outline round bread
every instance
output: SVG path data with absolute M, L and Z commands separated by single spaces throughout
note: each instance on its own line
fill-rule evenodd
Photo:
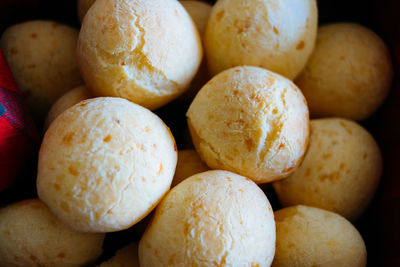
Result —
M 79 21 L 82 22 L 84 17 L 89 9 L 96 0 L 77 0 L 77 9 Z
M 1 37 L 0 44 L 14 77 L 35 119 L 39 124 L 43 123 L 46 115 L 52 104 L 63 94 L 82 83 L 78 69 L 76 59 L 76 47 L 78 35 L 78 30 L 71 27 L 50 21 L 28 21 L 8 28 Z
M 89 89 L 97 96 L 115 96 L 124 98 L 150 109 L 155 109 L 164 105 L 180 95 L 186 90 L 197 71 L 202 58 L 202 48 L 199 36 L 194 24 L 184 8 L 175 0 L 139 0 L 135 1 L 121 0 L 98 0 L 91 7 L 85 17 L 79 36 L 77 52 L 78 64 L 83 77 Z
M 377 35 L 370 30 L 360 25 L 349 23 L 338 23 L 319 27 L 317 41 L 315 49 L 305 69 L 295 82 L 303 92 L 308 102 L 311 116 L 316 117 L 338 116 L 358 120 L 364 119 L 376 111 L 386 97 L 391 86 L 393 71 L 389 52 L 384 43 Z
M 45 202 L 58 218 L 71 227 L 79 231 L 94 232 L 106 232 L 122 230 L 127 228 L 139 221 L 151 211 L 169 189 L 175 170 L 177 159 L 176 147 L 172 136 L 169 130 L 158 117 L 145 108 L 120 98 L 105 97 L 86 100 L 68 109 L 56 118 L 45 134 L 39 153 L 37 184 L 38 196 Z
M 341 266 L 362 267 L 366 266 L 367 258 L 367 251 L 363 239 L 355 227 L 348 221 L 340 215 L 322 209 L 299 205 L 285 208 L 275 212 L 276 230 L 276 251 L 274 260 L 272 264 L 273 267 L 312 266 Z
M 199 1 L 181 1 L 182 6 L 184 7 L 189 14 L 193 20 L 200 34 L 201 38 L 203 38 L 205 29 L 211 10 L 211 5 L 207 3 Z M 197 93 L 201 88 L 210 78 L 205 57 L 203 57 L 201 64 L 198 70 L 196 75 L 192 81 L 189 87 L 177 100 L 191 102 Z
M 187 114 L 189 127 L 196 150 L 209 167 L 213 169 L 226 169 L 250 178 L 257 183 L 265 183 L 285 177 L 295 170 L 300 163 L 307 147 L 309 131 L 309 121 L 307 105 L 303 96 L 298 88 L 289 80 L 279 75 L 258 67 L 236 67 L 220 73 L 207 83 L 199 92 L 189 108 Z
M 92 234 L 76 232 L 68 228 L 58 220 L 40 200 L 36 199 L 30 199 L 15 203 L 0 209 L 0 266 L 64 266 L 68 267 L 75 266 L 83 266 L 93 262 L 102 254 L 102 245 L 104 238 L 104 234 Z
M 294 79 L 304 67 L 314 47 L 316 37 L 318 20 L 317 15 L 317 6 L 315 0 L 220 0 L 213 6 L 206 30 L 204 41 L 209 70 L 213 76 L 221 71 L 235 66 L 246 65 L 259 66 L 280 74 L 290 79 Z
M 171 187 L 175 186 L 187 178 L 195 174 L 207 171 L 209 170 L 208 166 L 203 162 L 196 151 L 192 149 L 186 150 L 178 150 L 178 159 L 174 177 L 172 183 Z
M 184 181 L 172 189 L 159 205 L 151 222 L 139 243 L 139 258 L 141 266 L 270 266 L 274 256 L 275 244 L 275 224 L 272 210 L 267 198 L 258 186 L 249 179 L 230 172 L 217 170 L 197 174 Z
M 109 260 L 105 262 L 104 262 L 98 267 L 139 267 L 138 248 L 138 243 L 133 243 L 129 245 L 128 245 L 121 249 L 116 252 L 116 255 Z
M 56 117 L 62 113 L 62 112 L 76 104 L 84 100 L 91 98 L 91 95 L 86 86 L 79 86 L 69 91 L 59 98 L 52 106 L 48 114 L 47 115 L 44 125 L 44 129 L 46 130 Z
M 372 136 L 363 128 L 353 121 L 337 118 L 311 120 L 311 131 L 309 148 L 301 166 L 287 178 L 272 184 L 283 206 L 289 206 L 301 204 L 318 207 L 335 212 L 351 220 L 355 220 L 366 208 L 373 197 L 378 185 L 382 171 L 382 160 L 379 148 Z

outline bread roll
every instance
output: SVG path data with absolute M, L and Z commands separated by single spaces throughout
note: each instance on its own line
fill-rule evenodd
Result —
M 378 146 L 373 138 L 366 130 L 356 123 L 346 119 L 331 118 L 311 120 L 311 129 L 310 144 L 306 155 L 300 167 L 287 178 L 272 184 L 283 206 L 289 206 L 301 204 L 318 207 L 335 212 L 351 220 L 355 220 L 367 207 L 373 197 L 378 185 L 382 172 L 382 157 Z
M 304 71 L 295 82 L 303 92 L 308 101 L 311 117 L 325 117 L 334 116 L 343 117 L 355 120 L 362 120 L 374 113 L 386 97 L 391 86 L 393 71 L 389 51 L 380 37 L 365 27 L 351 23 L 337 23 L 319 27 L 316 47 Z
M 124 98 L 150 109 L 155 109 L 164 105 L 180 95 L 186 90 L 197 71 L 202 58 L 202 47 L 196 27 L 184 8 L 175 0 L 138 0 L 134 1 L 122 0 L 98 0 L 91 7 L 85 17 L 79 36 L 77 54 L 79 68 L 88 87 L 95 96 L 114 96 Z
M 212 9 L 205 33 L 205 49 L 210 73 L 214 75 L 224 70 L 235 66 L 248 65 L 262 67 L 282 75 L 293 80 L 304 68 L 309 57 L 313 50 L 316 38 L 318 18 L 316 0 L 218 0 Z
M 15 79 L 37 123 L 42 124 L 48 111 L 53 103 L 62 95 L 82 83 L 82 81 L 78 70 L 76 58 L 76 48 L 78 36 L 78 30 L 68 26 L 52 21 L 29 21 L 12 26 L 5 30 L 0 40 L 0 44 Z
M 270 266 L 273 259 L 275 247 L 275 223 L 273 217 L 273 212 L 267 198 L 257 185 L 249 179 L 226 171 L 208 171 L 193 176 L 174 187 L 158 206 L 151 222 L 139 243 L 139 258 L 141 266 Z
M 222 72 L 209 81 L 199 92 L 189 108 L 187 114 L 189 127 L 195 147 L 201 157 L 211 169 L 225 169 L 248 177 L 257 183 L 271 182 L 285 177 L 295 170 L 300 163 L 307 148 L 309 131 L 309 121 L 307 105 L 303 96 L 298 88 L 290 81 L 284 77 L 261 68 L 244 66 L 246 67 L 236 67 Z
M 120 98 L 105 97 L 85 100 L 70 108 L 57 117 L 46 132 L 40 149 L 38 166 L 37 187 L 39 198 L 44 201 L 60 220 L 76 230 L 86 232 L 108 232 L 122 230 L 128 228 L 146 216 L 157 204 L 169 189 L 175 170 L 177 158 L 177 153 L 174 139 L 169 130 L 158 117 L 145 108 Z
M 311 207 L 299 205 L 285 208 L 275 212 L 276 230 L 276 251 L 274 260 L 272 264 L 273 267 L 312 266 L 334 267 L 338 266 L 361 267 L 366 266 L 367 258 L 367 251 L 363 239 L 357 230 L 351 223 L 341 216 L 329 211 Z
M 81 233 L 70 229 L 60 222 L 40 200 L 36 199 L 30 199 L 15 203 L 0 209 L 0 266 L 46 266 L 63 267 L 82 266 L 93 262 L 102 254 L 102 246 L 104 238 L 104 234 L 95 234 Z

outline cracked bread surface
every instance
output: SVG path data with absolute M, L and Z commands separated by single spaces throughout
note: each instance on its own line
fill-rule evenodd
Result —
M 78 64 L 84 80 L 95 96 L 114 96 L 124 98 L 150 109 L 155 109 L 162 106 L 177 97 L 185 91 L 198 70 L 202 57 L 202 47 L 199 35 L 195 25 L 186 11 L 178 1 L 170 0 L 161 1 L 149 0 L 128 1 L 124 0 L 99 0 L 94 3 L 85 16 L 79 36 L 77 52 Z
M 164 194 L 168 191 L 174 174 L 177 160 L 177 153 L 174 139 L 168 128 L 155 114 L 144 108 L 121 98 L 104 97 L 85 100 L 68 109 L 55 119 L 46 132 L 39 154 L 37 182 L 38 195 L 61 220 L 71 227 L 79 231 L 90 232 L 108 232 L 126 229 L 145 217 L 156 205 Z
M 199 92 L 189 108 L 187 113 L 189 129 L 196 149 L 201 157 L 211 169 L 225 169 L 248 177 L 257 183 L 265 183 L 285 177 L 295 170 L 302 160 L 308 144 L 309 126 L 308 108 L 305 99 L 299 89 L 290 81 L 284 77 L 261 68 L 245 66 L 237 67 L 222 72 L 209 81 Z
M 159 205 L 139 244 L 139 260 L 141 266 L 261 266 L 269 266 L 274 256 L 275 246 L 275 225 L 272 209 L 267 198 L 260 188 L 249 179 L 228 171 L 215 170 L 196 174 L 185 180 L 172 189 Z

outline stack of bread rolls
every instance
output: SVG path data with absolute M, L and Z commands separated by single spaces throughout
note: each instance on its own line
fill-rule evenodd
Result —
M 393 73 L 389 52 L 381 38 L 366 27 L 353 23 L 335 23 L 319 26 L 317 0 L 219 0 L 215 2 L 164 0 L 77 0 L 76 7 L 80 30 L 52 21 L 30 21 L 9 27 L 1 36 L 0 43 L 14 75 L 43 135 L 37 165 L 35 198 L 10 204 L 0 208 L 0 261 L 7 266 L 80 266 L 87 264 L 112 266 L 366 266 L 367 252 L 363 238 L 353 224 L 367 209 L 379 185 L 383 165 L 380 149 L 374 138 L 362 125 L 362 121 L 373 114 L 383 102 L 390 89 Z M 119 232 L 128 233 L 132 228 L 136 236 L 126 235 L 124 242 L 108 251 L 107 237 Z M 180 116 L 186 121 L 173 128 L 169 123 Z M 25 220 L 11 224 L 23 215 Z

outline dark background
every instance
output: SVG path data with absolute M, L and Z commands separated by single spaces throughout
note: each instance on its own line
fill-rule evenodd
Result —
M 400 266 L 400 166 L 400 125 L 400 96 L 398 82 L 398 74 L 391 95 L 379 111 L 375 115 L 360 123 L 365 127 L 375 136 L 384 154 L 384 175 L 376 196 L 366 212 L 355 224 L 366 242 L 368 254 L 368 266 Z M 333 22 L 355 22 L 363 25 L 373 30 L 385 40 L 393 55 L 393 61 L 397 74 L 400 50 L 400 0 L 338 0 L 334 1 L 320 0 L 318 4 L 320 25 Z M 77 16 L 75 0 L 21 0 L 0 0 L 0 34 L 9 26 L 23 21 L 36 19 L 53 20 L 79 28 L 80 24 Z M 23 173 L 12 188 L 0 193 L 0 205 L 31 197 L 36 197 L 35 182 L 35 169 L 37 162 L 34 156 L 24 169 Z M 188 148 L 187 141 L 187 133 L 183 127 L 186 123 L 185 114 L 189 103 L 172 103 L 156 111 L 171 129 L 175 137 L 179 149 Z M 101 260 L 108 258 L 119 248 L 124 245 L 140 238 L 140 226 L 116 233 L 108 234 L 104 245 L 105 253 Z M 265 191 L 275 210 L 280 208 L 279 204 L 274 193 L 270 188 Z M 398 190 L 393 190 L 397 186 Z M 211 3 L 216 1 L 207 1 Z

